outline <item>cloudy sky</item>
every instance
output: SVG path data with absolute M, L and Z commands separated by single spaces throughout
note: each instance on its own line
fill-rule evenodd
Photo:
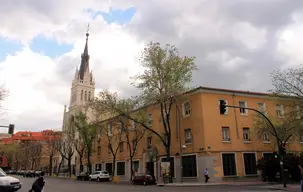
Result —
M 138 72 L 138 54 L 149 41 L 157 41 L 163 44 L 167 43 L 175 44 L 183 55 L 196 56 L 196 63 L 200 68 L 194 75 L 194 86 L 202 85 L 214 87 L 262 91 L 268 90 L 271 85 L 269 73 L 277 68 L 294 67 L 303 62 L 303 0 L 297 0 L 137 0 L 54 0 L 50 1 L 32 0 L 1 0 L 0 13 L 0 67 L 0 83 L 4 83 L 10 92 L 10 96 L 3 104 L 6 110 L 0 119 L 1 126 L 13 122 L 18 130 L 28 130 L 57 129 L 62 126 L 63 106 L 69 103 L 71 83 L 76 67 L 80 65 L 80 55 L 84 48 L 86 28 L 90 22 L 89 52 L 91 56 L 91 67 L 96 79 L 97 90 L 108 89 L 119 92 L 124 95 L 131 95 L 133 89 L 129 84 L 129 77 Z

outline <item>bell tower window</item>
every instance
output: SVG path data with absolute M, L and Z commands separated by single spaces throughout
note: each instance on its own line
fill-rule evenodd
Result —
M 81 100 L 83 100 L 83 90 L 81 90 Z
M 91 98 L 91 92 L 89 90 L 88 95 L 88 100 L 92 99 Z
M 85 91 L 84 101 L 85 100 L 86 102 L 87 98 L 87 91 Z

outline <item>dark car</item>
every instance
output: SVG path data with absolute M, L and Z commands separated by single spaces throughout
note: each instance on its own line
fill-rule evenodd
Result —
M 35 171 L 31 170 L 29 170 L 25 172 L 23 176 L 26 177 L 35 177 Z
M 78 179 L 76 180 L 81 180 L 88 181 L 89 179 L 89 174 L 84 172 L 80 172 L 82 173 L 78 174 L 76 178 Z
M 132 181 L 134 185 L 139 184 L 148 185 L 152 185 L 156 184 L 156 182 L 154 178 L 150 175 L 144 173 L 140 173 L 138 174 L 134 177 L 133 181 Z
M 35 177 L 37 177 L 44 176 L 42 171 L 35 171 L 34 175 L 35 173 Z

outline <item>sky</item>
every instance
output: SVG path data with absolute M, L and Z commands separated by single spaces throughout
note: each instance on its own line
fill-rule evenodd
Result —
M 80 64 L 81 54 L 84 48 L 87 25 L 90 24 L 89 33 L 89 43 L 90 65 L 96 80 L 96 86 L 97 92 L 103 89 L 115 91 L 124 96 L 131 96 L 135 91 L 131 84 L 129 77 L 140 72 L 139 53 L 150 41 L 176 45 L 181 55 L 194 56 L 199 70 L 194 73 L 193 80 L 193 86 L 204 86 L 255 91 L 266 91 L 271 88 L 271 81 L 270 74 L 273 70 L 295 67 L 303 63 L 303 0 L 193 0 L 189 1 L 177 0 L 151 0 L 147 1 L 139 0 L 55 0 L 51 1 L 31 0 L 2 0 L 0 10 L 0 68 L 0 84 L 4 84 L 9 91 L 9 95 L 2 104 L 4 110 L 0 118 L 0 125 L 15 124 L 17 130 L 37 131 L 45 129 L 60 129 L 62 125 L 64 105 L 69 105 L 71 83 L 76 69 Z

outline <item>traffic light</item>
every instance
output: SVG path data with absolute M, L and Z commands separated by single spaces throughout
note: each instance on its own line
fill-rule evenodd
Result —
M 276 160 L 278 157 L 279 157 L 276 151 L 275 153 L 274 151 L 273 156 Z
M 226 110 L 226 102 L 224 100 L 220 100 L 220 107 L 219 105 L 220 109 L 220 114 L 225 114 Z
M 285 154 L 286 156 L 286 148 L 285 144 L 282 144 L 279 148 L 279 153 L 284 156 Z
M 14 124 L 9 124 L 8 133 L 9 134 L 13 135 L 14 133 Z

